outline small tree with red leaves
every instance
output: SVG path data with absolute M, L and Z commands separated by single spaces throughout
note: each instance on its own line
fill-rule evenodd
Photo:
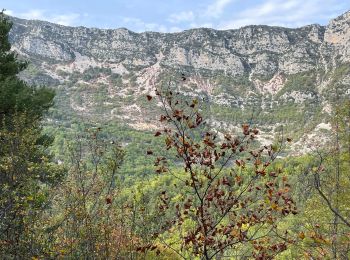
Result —
M 216 132 L 208 130 L 210 127 L 201 115 L 201 110 L 197 98 L 191 101 L 185 100 L 178 91 L 172 91 L 171 83 L 164 89 L 156 89 L 155 93 L 162 107 L 163 113 L 160 117 L 160 121 L 165 128 L 154 133 L 156 137 L 164 137 L 166 150 L 175 150 L 177 160 L 176 165 L 182 164 L 184 170 L 183 174 L 174 171 L 170 164 L 170 160 L 164 156 L 157 157 L 155 161 L 156 170 L 157 174 L 173 174 L 183 185 L 178 190 L 179 194 L 176 199 L 169 197 L 168 192 L 164 190 L 160 195 L 159 214 L 171 211 L 175 212 L 175 216 L 163 226 L 163 234 L 157 235 L 158 243 L 162 243 L 175 251 L 182 258 L 200 257 L 202 259 L 212 259 L 220 256 L 253 257 L 257 259 L 269 259 L 286 249 L 288 244 L 294 242 L 289 238 L 287 230 L 282 232 L 278 227 L 278 221 L 289 215 L 298 213 L 290 194 L 290 186 L 281 169 L 277 169 L 271 164 L 275 159 L 282 146 L 283 141 L 277 146 L 271 145 L 256 149 L 256 138 L 259 131 L 247 124 L 242 125 L 242 134 L 235 136 L 228 133 L 220 135 Z M 165 234 L 171 235 L 173 243 L 163 238 Z M 154 244 L 146 247 L 155 249 Z M 147 96 L 148 100 L 152 100 L 152 96 Z M 149 149 L 148 154 L 154 154 Z

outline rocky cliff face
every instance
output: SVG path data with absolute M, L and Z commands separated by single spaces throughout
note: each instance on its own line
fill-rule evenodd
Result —
M 338 57 L 341 62 L 350 62 L 350 11 L 335 19 L 330 22 L 325 33 L 324 42 L 329 45 L 333 47 L 339 57 Z
M 168 34 L 151 32 L 135 33 L 123 28 L 114 30 L 107 30 L 79 27 L 66 27 L 46 22 L 25 20 L 13 18 L 14 24 L 11 34 L 13 47 L 19 54 L 33 63 L 22 76 L 30 82 L 48 84 L 56 87 L 58 92 L 57 109 L 98 121 L 120 120 L 137 129 L 149 129 L 158 127 L 152 118 L 154 109 L 144 103 L 144 95 L 150 92 L 164 78 L 184 73 L 188 76 L 188 81 L 182 88 L 184 95 L 201 97 L 208 102 L 213 120 L 213 127 L 220 129 L 234 128 L 253 116 L 263 132 L 264 142 L 271 141 L 278 128 L 283 124 L 295 135 L 295 147 L 312 133 L 329 130 L 328 118 L 334 99 L 334 91 L 335 85 L 344 97 L 350 94 L 350 11 L 329 22 L 327 26 L 311 25 L 295 29 L 264 26 L 249 26 L 234 30 L 221 31 L 203 28 Z
M 224 70 L 233 75 L 242 75 L 246 73 L 252 73 L 258 75 L 272 75 L 278 71 L 288 74 L 292 74 L 313 69 L 322 59 L 322 55 L 327 57 L 337 49 L 340 61 L 348 61 L 350 12 L 348 12 L 330 22 L 328 26 L 311 25 L 296 29 L 262 26 L 249 26 L 236 30 L 219 31 L 210 29 L 194 29 L 178 33 L 169 34 L 149 32 L 136 34 L 126 29 L 107 30 L 93 29 L 81 27 L 67 27 L 45 22 L 24 20 L 13 18 L 15 22 L 11 36 L 16 49 L 29 56 L 35 56 L 57 62 L 74 62 L 77 58 L 76 53 L 100 61 L 116 64 L 120 64 L 139 69 L 151 66 L 158 62 L 171 67 L 190 66 L 196 69 Z M 331 62 L 327 58 L 324 62 Z

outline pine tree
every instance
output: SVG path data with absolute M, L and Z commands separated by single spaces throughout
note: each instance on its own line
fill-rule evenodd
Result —
M 21 112 L 25 112 L 36 119 L 40 119 L 45 111 L 53 105 L 54 91 L 44 87 L 40 87 L 30 86 L 18 77 L 18 74 L 26 68 L 28 63 L 24 61 L 19 60 L 15 52 L 11 51 L 11 46 L 9 40 L 9 34 L 12 24 L 2 11 L 0 14 L 0 119 L 9 118 L 15 113 Z M 0 124 L 3 123 L 1 119 Z
M 38 222 L 39 216 L 48 205 L 48 199 L 49 189 L 58 182 L 61 172 L 57 166 L 51 162 L 46 152 L 47 148 L 52 143 L 52 138 L 42 134 L 41 120 L 45 113 L 53 104 L 54 92 L 48 88 L 31 86 L 18 77 L 18 73 L 26 68 L 27 63 L 20 61 L 15 53 L 11 51 L 11 46 L 9 40 L 9 34 L 12 24 L 2 11 L 0 17 L 0 259 L 25 259 L 43 255 L 44 247 L 40 241 L 40 236 L 36 235 L 35 230 L 40 226 Z

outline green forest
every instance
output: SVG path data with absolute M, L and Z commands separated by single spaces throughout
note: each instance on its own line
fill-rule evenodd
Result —
M 350 101 L 335 94 L 331 119 L 332 129 L 331 144 L 301 156 L 285 156 L 294 137 L 281 131 L 272 145 L 261 146 L 258 141 L 259 129 L 245 121 L 241 111 L 220 111 L 223 117 L 241 121 L 241 134 L 226 133 L 222 136 L 212 130 L 207 120 L 209 116 L 201 100 L 186 97 L 177 92 L 175 82 L 158 85 L 154 95 L 143 96 L 148 106 L 162 105 L 157 117 L 162 127 L 153 132 L 140 132 L 112 122 L 106 126 L 98 126 L 85 122 L 74 122 L 73 130 L 64 134 L 51 125 L 47 126 L 45 120 L 54 110 L 55 91 L 48 86 L 33 86 L 20 79 L 19 74 L 29 66 L 12 51 L 9 36 L 12 24 L 2 12 L 0 18 L 0 259 L 254 259 L 350 259 Z M 296 88 L 300 81 L 297 77 L 289 82 L 288 88 Z M 275 111 L 276 118 L 282 113 L 287 113 L 290 105 L 286 104 L 282 111 Z M 293 120 L 299 120 L 300 115 L 289 111 Z M 303 75 L 306 81 L 314 81 L 307 75 Z M 121 79 L 117 74 L 114 78 L 118 83 Z M 268 115 L 264 117 L 256 120 L 267 120 Z M 146 146 L 139 145 L 147 139 Z M 126 150 L 122 143 L 129 143 Z M 92 74 L 101 72 L 91 69 Z M 86 74 L 86 80 L 90 80 L 90 75 Z

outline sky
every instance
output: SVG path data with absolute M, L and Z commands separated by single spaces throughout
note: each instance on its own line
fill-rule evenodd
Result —
M 317 23 L 325 26 L 330 19 L 334 18 L 350 10 L 350 0 L 97 0 L 0 0 L 0 8 L 6 9 L 7 14 L 21 18 L 42 20 L 69 26 L 80 26 L 112 29 L 124 27 L 136 32 L 150 31 L 167 32 L 176 32 L 192 28 L 204 27 L 222 30 L 239 28 L 246 25 L 259 24 L 296 28 L 304 25 Z

